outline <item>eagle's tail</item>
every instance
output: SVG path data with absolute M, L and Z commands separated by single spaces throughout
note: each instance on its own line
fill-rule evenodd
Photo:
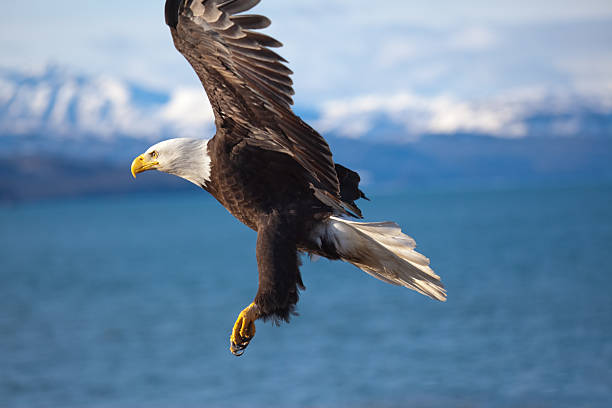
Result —
M 429 259 L 414 250 L 416 243 L 412 238 L 402 233 L 400 227 L 394 222 L 376 222 L 368 223 L 351 221 L 343 218 L 333 216 L 327 220 L 326 233 L 324 239 L 328 244 L 332 244 L 341 259 L 354 265 L 378 279 L 391 284 L 406 287 L 437 300 L 446 301 L 446 291 L 439 278 L 429 266 Z

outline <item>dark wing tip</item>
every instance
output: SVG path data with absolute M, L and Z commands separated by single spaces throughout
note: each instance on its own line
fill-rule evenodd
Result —
M 167 25 L 175 29 L 178 23 L 179 15 L 180 4 L 182 0 L 166 0 L 165 7 L 165 20 Z
M 269 27 L 271 24 L 271 20 L 265 16 L 257 15 L 234 15 L 230 17 L 232 21 L 240 26 L 244 29 L 252 30 L 253 29 L 263 29 Z
M 218 5 L 218 8 L 227 14 L 232 15 L 247 11 L 259 4 L 261 0 L 227 0 Z

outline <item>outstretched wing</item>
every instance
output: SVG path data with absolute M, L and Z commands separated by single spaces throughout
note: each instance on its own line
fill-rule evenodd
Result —
M 291 111 L 293 90 L 290 70 L 284 64 L 285 60 L 269 48 L 282 46 L 278 41 L 255 30 L 267 27 L 271 21 L 264 16 L 241 14 L 258 4 L 260 0 L 166 0 L 166 21 L 170 28 L 176 48 L 183 54 L 194 69 L 204 86 L 214 111 L 217 128 L 227 129 L 226 137 L 246 138 L 250 143 L 264 149 L 277 151 L 290 155 L 311 175 L 316 193 L 328 204 L 341 204 L 338 180 L 329 146 L 321 136 Z

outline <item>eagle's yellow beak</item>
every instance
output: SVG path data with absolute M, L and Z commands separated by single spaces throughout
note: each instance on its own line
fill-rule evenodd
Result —
M 160 163 L 156 161 L 147 161 L 144 155 L 141 155 L 133 160 L 131 167 L 131 171 L 134 178 L 136 178 L 136 174 L 143 172 L 147 170 L 154 169 Z

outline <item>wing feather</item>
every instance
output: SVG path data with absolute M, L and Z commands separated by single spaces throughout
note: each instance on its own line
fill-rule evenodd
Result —
M 238 14 L 249 10 L 261 0 L 166 0 L 166 16 L 176 48 L 183 54 L 195 70 L 203 84 L 213 107 L 218 128 L 226 128 L 225 123 L 231 121 L 232 128 L 241 127 L 241 131 L 234 136 L 217 132 L 217 137 L 257 138 L 259 146 L 288 154 L 302 166 L 311 177 L 314 188 L 325 191 L 334 199 L 340 201 L 338 180 L 329 146 L 320 135 L 293 113 L 291 109 L 293 90 L 292 72 L 285 64 L 286 60 L 269 48 L 282 47 L 280 41 L 254 30 L 270 26 L 270 20 L 263 16 L 248 14 Z M 267 137 L 269 142 L 264 141 L 262 137 Z
M 283 76 L 283 80 L 281 82 L 290 86 L 294 83 L 289 76 L 293 74 L 293 73 L 289 68 L 284 65 L 277 62 L 270 62 L 262 60 L 250 58 L 247 56 L 237 52 L 234 58 L 242 63 L 250 65 L 263 70 L 270 71 Z
M 221 3 L 218 7 L 219 9 L 228 14 L 237 14 L 249 10 L 255 6 L 260 3 L 261 0 L 229 0 Z
M 271 37 L 263 34 L 248 30 L 244 30 L 247 34 L 247 38 L 254 41 L 260 46 L 276 48 L 282 47 L 282 43 Z
M 258 15 L 235 15 L 229 18 L 235 23 L 239 25 L 244 29 L 264 29 L 271 25 L 271 21 L 266 17 Z
M 248 57 L 262 61 L 273 62 L 287 62 L 283 57 L 279 55 L 275 52 L 269 49 L 265 48 L 256 48 L 244 47 L 240 45 L 233 44 L 229 47 L 236 52 Z
M 216 31 L 222 35 L 224 39 L 234 40 L 238 40 L 242 41 L 243 39 L 248 38 L 248 33 L 242 30 L 240 26 L 228 19 L 230 26 L 225 29 Z
M 207 2 L 201 2 L 196 0 L 192 2 L 193 6 L 192 10 L 196 13 L 202 13 L 202 17 L 208 24 L 212 24 L 217 22 L 224 16 L 228 16 L 220 8 L 216 7 L 208 7 L 204 4 Z
M 292 89 L 293 81 L 287 75 L 275 70 L 271 70 L 266 67 L 253 63 L 249 61 L 241 61 L 240 66 L 242 68 L 250 70 L 253 74 L 261 76 L 266 82 L 272 82 L 272 86 L 276 87 L 280 90 L 287 94 L 292 95 L 294 94 L 294 90 Z M 239 61 L 238 57 L 235 59 Z

